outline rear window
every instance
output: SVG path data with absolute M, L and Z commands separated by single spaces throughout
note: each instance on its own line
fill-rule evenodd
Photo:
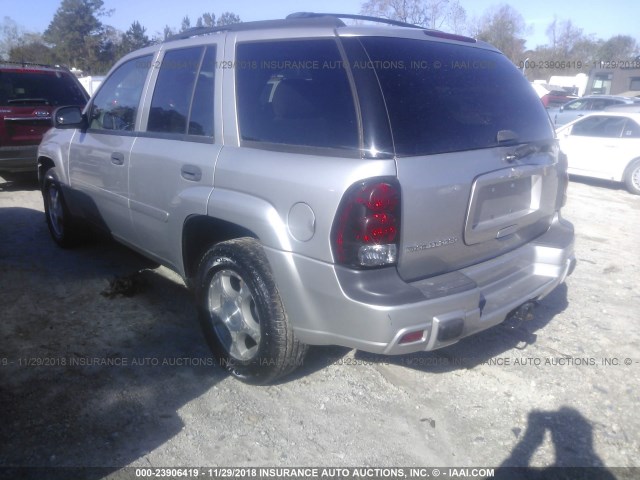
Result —
M 36 71 L 0 70 L 0 105 L 13 106 L 46 105 L 54 106 L 75 105 L 84 105 L 87 99 L 80 85 L 68 74 L 62 72 L 50 71 L 34 72 Z
M 424 155 L 499 146 L 498 131 L 509 130 L 508 138 L 516 138 L 518 143 L 552 139 L 553 132 L 546 112 L 539 99 L 524 77 L 506 57 L 493 51 L 444 43 L 399 38 L 377 37 L 360 37 L 360 41 L 371 59 L 366 65 L 357 65 L 352 68 L 374 68 L 382 89 L 390 119 L 396 153 L 400 156 Z

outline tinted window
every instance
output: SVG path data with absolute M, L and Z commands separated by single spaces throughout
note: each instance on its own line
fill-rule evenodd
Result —
M 91 121 L 90 128 L 95 129 L 129 131 L 134 129 L 140 99 L 152 58 L 150 55 L 131 60 L 123 64 L 106 79 L 93 100 L 90 115 Z
M 498 146 L 498 131 L 510 130 L 505 137 L 521 142 L 552 139 L 553 133 L 547 114 L 538 97 L 521 73 L 501 54 L 476 48 L 435 42 L 395 38 L 365 37 L 360 39 L 372 61 L 364 65 L 354 65 L 353 68 L 373 68 L 377 72 L 389 114 L 397 155 L 421 155 Z
M 82 88 L 68 73 L 57 71 L 26 71 L 25 70 L 0 70 L 0 105 L 14 105 L 18 106 L 31 105 L 49 105 L 53 106 L 76 105 L 85 105 L 87 97 Z
M 251 43 L 238 45 L 236 66 L 237 95 L 241 140 L 307 146 L 356 149 L 360 145 L 354 104 L 347 76 L 335 40 L 307 40 Z
M 198 135 L 210 137 L 214 137 L 214 123 L 213 119 L 214 111 L 214 94 L 215 72 L 215 47 L 207 47 L 197 80 L 190 115 L 188 134 L 193 135 Z
M 610 138 L 620 138 L 627 119 L 623 117 L 591 116 L 581 121 L 576 123 L 572 128 L 571 134 L 577 136 L 603 137 Z
M 148 123 L 148 131 L 157 132 L 182 134 L 189 133 L 194 135 L 213 136 L 213 93 L 215 50 L 211 48 L 207 50 L 206 58 L 203 57 L 205 50 L 204 46 L 167 51 L 165 55 L 160 68 L 152 100 Z M 192 118 L 188 121 L 191 112 Z
M 567 103 L 564 107 L 565 110 L 586 110 L 590 108 L 590 102 L 584 99 L 580 99 Z
M 605 109 L 607 106 L 612 105 L 624 103 L 624 102 L 616 100 L 610 99 L 592 99 L 591 101 L 590 110 L 596 111 L 600 111 Z

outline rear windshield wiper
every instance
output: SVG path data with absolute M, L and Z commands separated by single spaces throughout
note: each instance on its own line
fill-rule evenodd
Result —
M 501 130 L 497 132 L 497 134 L 496 139 L 498 143 L 512 143 L 517 142 L 519 137 L 517 133 L 511 130 Z
M 536 145 L 530 143 L 521 145 L 512 152 L 505 156 L 505 160 L 510 163 L 528 156 L 539 151 Z M 497 143 L 515 143 L 518 141 L 518 137 L 517 133 L 511 130 L 500 130 L 497 134 Z

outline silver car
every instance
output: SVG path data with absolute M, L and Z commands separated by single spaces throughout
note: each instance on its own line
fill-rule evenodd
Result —
M 395 26 L 347 26 L 337 15 L 295 14 L 284 20 L 247 23 L 185 32 L 175 39 L 126 55 L 114 67 L 84 111 L 74 108 L 60 108 L 39 150 L 39 172 L 47 221 L 54 240 L 64 248 L 81 242 L 88 224 L 105 229 L 116 239 L 179 273 L 194 291 L 205 336 L 220 364 L 240 380 L 251 383 L 268 383 L 300 366 L 307 345 L 335 344 L 390 356 L 441 348 L 504 321 L 511 314 L 522 314 L 564 280 L 574 267 L 573 226 L 561 217 L 568 179 L 546 111 L 520 72 L 497 49 L 473 39 L 394 22 Z
M 557 127 L 568 123 L 594 111 L 602 111 L 609 108 L 620 105 L 635 105 L 640 107 L 640 99 L 631 97 L 612 95 L 589 95 L 571 101 L 555 109 L 549 109 L 549 114 Z

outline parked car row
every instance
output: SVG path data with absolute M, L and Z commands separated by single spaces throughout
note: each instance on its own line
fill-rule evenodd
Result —
M 569 174 L 622 182 L 630 193 L 640 194 L 640 98 L 615 95 L 590 95 L 568 101 L 563 104 L 549 108 L 550 91 L 532 83 L 533 88 L 538 94 L 549 115 L 551 121 L 554 125 L 561 150 L 567 157 Z
M 602 111 L 616 106 L 627 105 L 640 107 L 640 98 L 629 97 L 613 95 L 588 95 L 568 102 L 558 107 L 548 109 L 548 112 L 556 127 L 566 124 L 591 112 L 598 111 Z

